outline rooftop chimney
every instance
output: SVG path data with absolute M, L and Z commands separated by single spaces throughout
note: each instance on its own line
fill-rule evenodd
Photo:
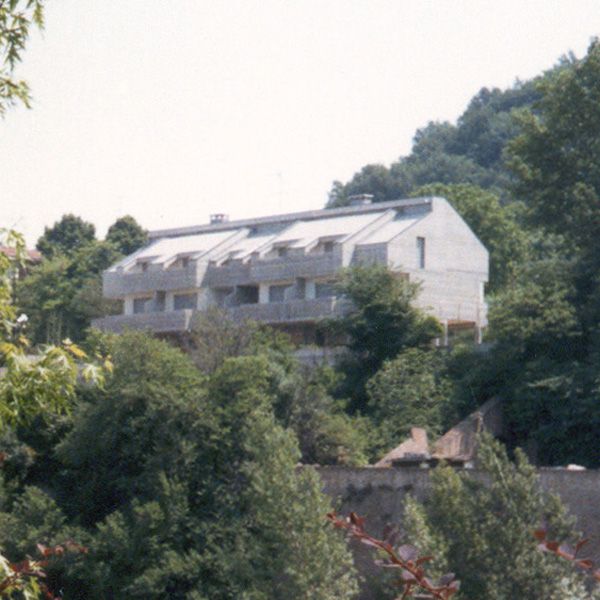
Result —
M 363 206 L 371 204 L 374 198 L 373 194 L 368 194 L 358 194 L 349 196 L 348 200 L 350 206 Z
M 215 214 L 211 214 L 210 217 L 210 224 L 216 224 L 225 223 L 229 221 L 229 215 L 222 213 L 217 213 Z

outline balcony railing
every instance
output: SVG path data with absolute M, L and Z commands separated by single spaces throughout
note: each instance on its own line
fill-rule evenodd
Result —
M 487 327 L 487 303 L 483 302 L 470 302 L 459 300 L 455 301 L 445 300 L 441 301 L 423 297 L 418 297 L 415 301 L 415 306 L 434 316 L 440 321 L 444 321 L 460 323 L 472 323 L 480 327 Z
M 206 265 L 192 263 L 186 267 L 174 269 L 151 268 L 143 272 L 106 271 L 103 275 L 103 295 L 108 298 L 121 298 L 128 294 L 151 293 L 157 290 L 167 291 L 172 290 L 183 290 L 199 287 L 205 271 Z
M 189 309 L 165 312 L 152 312 L 129 315 L 115 315 L 93 320 L 92 326 L 107 332 L 117 333 L 121 333 L 127 330 L 145 330 L 157 333 L 167 333 L 184 332 L 189 330 L 191 326 L 194 311 Z
M 307 300 L 295 300 L 286 302 L 265 304 L 246 304 L 226 309 L 233 319 L 237 321 L 249 319 L 269 323 L 282 323 L 312 321 L 322 318 L 332 318 L 342 316 L 348 312 L 350 306 L 349 302 L 331 297 Z M 97 328 L 109 332 L 120 333 L 126 330 L 148 330 L 156 333 L 183 332 L 187 331 L 192 327 L 194 315 L 199 311 L 187 309 L 167 312 L 152 312 L 129 315 L 117 315 L 93 320 L 92 325 Z
M 295 300 L 278 303 L 260 304 L 248 304 L 230 308 L 228 312 L 237 320 L 250 319 L 268 323 L 278 323 L 312 321 L 322 318 L 340 317 L 347 313 L 350 307 L 349 302 L 333 297 L 306 300 Z

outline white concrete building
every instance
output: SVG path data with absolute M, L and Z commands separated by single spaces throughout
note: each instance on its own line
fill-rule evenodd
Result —
M 336 296 L 334 283 L 341 269 L 356 264 L 383 264 L 413 281 L 422 283 L 416 304 L 439 319 L 448 328 L 472 328 L 478 336 L 487 323 L 487 308 L 484 298 L 484 286 L 488 278 L 488 252 L 464 221 L 445 199 L 434 197 L 374 203 L 365 195 L 356 198 L 351 206 L 229 222 L 224 215 L 212 215 L 211 224 L 151 232 L 149 244 L 111 267 L 102 276 L 105 297 L 123 300 L 124 314 L 96 320 L 93 324 L 100 329 L 119 332 L 125 329 L 147 329 L 162 334 L 175 334 L 189 329 L 195 312 L 214 306 L 223 307 L 235 317 L 256 319 L 288 330 L 299 343 L 314 343 L 315 325 L 321 318 L 340 316 L 349 309 L 348 302 Z

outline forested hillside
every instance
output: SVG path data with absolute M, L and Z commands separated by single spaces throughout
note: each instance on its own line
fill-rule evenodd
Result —
M 413 306 L 420 288 L 383 267 L 357 267 L 343 272 L 337 290 L 354 308 L 347 317 L 319 324 L 346 340 L 346 355 L 338 365 L 307 368 L 296 359 L 289 337 L 255 323 L 233 321 L 226 313 L 207 311 L 197 319 L 190 334 L 175 345 L 140 332 L 113 336 L 89 329 L 90 318 L 111 310 L 100 294 L 100 272 L 146 242 L 146 233 L 130 216 L 117 220 L 103 241 L 96 239 L 94 225 L 67 214 L 37 241 L 44 259 L 25 273 L 23 239 L 0 229 L 0 242 L 12 251 L 0 256 L 0 584 L 3 598 L 40 597 L 42 584 L 47 598 L 98 599 L 129 598 L 191 600 L 351 600 L 359 588 L 347 543 L 323 518 L 331 508 L 312 464 L 365 465 L 382 456 L 420 425 L 433 439 L 494 395 L 504 399 L 508 453 L 499 443 L 484 439 L 480 459 L 489 479 L 486 487 L 445 467 L 432 472 L 433 504 L 407 504 L 407 535 L 435 557 L 433 569 L 452 570 L 464 581 L 463 598 L 592 599 L 571 567 L 539 552 L 529 531 L 544 518 L 559 539 L 574 538 L 573 524 L 555 498 L 543 495 L 520 445 L 540 464 L 600 466 L 600 43 L 595 41 L 581 60 L 570 58 L 536 79 L 505 90 L 481 90 L 455 125 L 432 123 L 417 132 L 412 154 L 389 166 L 368 165 L 346 184 L 334 183 L 329 205 L 343 206 L 354 193 L 373 193 L 376 201 L 416 195 L 445 195 L 490 250 L 488 352 L 457 336 L 450 348 L 438 348 L 441 324 Z M 13 53 L 0 74 L 10 86 L 0 87 L 0 114 L 17 101 L 28 101 L 27 84 L 12 83 L 12 69 L 27 39 L 28 26 L 43 23 L 43 0 L 0 3 L 0 50 Z M 20 28 L 6 27 L 22 8 Z M 37 553 L 49 561 L 30 562 Z
M 594 41 L 583 59 L 565 58 L 554 69 L 505 91 L 480 90 L 456 124 L 432 123 L 416 133 L 412 153 L 389 166 L 367 165 L 345 184 L 334 182 L 329 205 L 343 205 L 353 193 L 372 193 L 376 202 L 399 197 L 437 194 L 448 198 L 490 250 L 490 280 L 487 291 L 491 317 L 486 339 L 494 345 L 487 355 L 475 357 L 466 352 L 448 367 L 456 395 L 464 400 L 455 404 L 460 413 L 496 394 L 505 400 L 508 440 L 511 445 L 525 445 L 541 464 L 579 463 L 588 466 L 600 466 L 600 419 L 598 405 L 600 270 L 598 242 L 600 234 L 600 45 Z

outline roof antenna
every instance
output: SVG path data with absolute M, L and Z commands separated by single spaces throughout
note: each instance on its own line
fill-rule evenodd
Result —
M 279 212 L 283 212 L 283 174 L 280 170 L 276 174 L 278 181 L 278 210 Z

